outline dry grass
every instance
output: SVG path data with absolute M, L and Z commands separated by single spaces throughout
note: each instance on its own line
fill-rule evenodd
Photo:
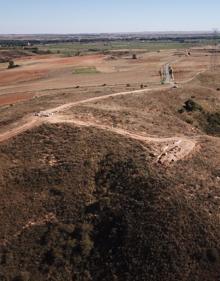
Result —
M 54 125 L 44 124 L 0 144 L 0 280 L 82 280 L 131 281 L 136 280 L 197 281 L 201 280 L 214 281 L 219 279 L 220 243 L 219 208 L 220 162 L 219 115 L 220 109 L 219 82 L 219 73 L 203 73 L 190 82 L 168 90 L 157 91 L 113 97 L 73 107 L 62 113 L 65 120 L 72 118 L 126 130 L 142 136 L 170 137 L 183 136 L 195 141 L 197 145 L 190 157 L 182 159 L 168 166 L 156 163 L 152 144 L 144 145 L 137 140 L 115 134 L 113 130 L 102 130 L 92 127 L 76 127 L 62 123 Z M 19 125 L 24 116 L 64 104 L 97 96 L 140 88 L 140 81 L 144 82 L 148 81 L 158 82 L 158 68 L 169 59 L 179 59 L 177 54 L 170 51 L 157 53 L 143 54 L 136 61 L 117 54 L 115 60 L 105 60 L 101 57 L 65 58 L 50 56 L 39 59 L 39 57 L 23 60 L 27 69 L 46 69 L 50 66 L 49 75 L 37 81 L 28 81 L 0 87 L 1 93 L 14 100 L 16 93 L 30 93 L 30 99 L 13 104 L 0 106 L 0 133 Z M 199 53 L 189 58 L 181 57 L 177 76 L 179 80 L 187 79 L 202 69 L 207 65 L 207 57 Z M 94 65 L 105 73 L 94 74 L 84 73 L 72 75 L 73 66 L 90 68 Z M 193 107 L 183 107 L 189 99 Z

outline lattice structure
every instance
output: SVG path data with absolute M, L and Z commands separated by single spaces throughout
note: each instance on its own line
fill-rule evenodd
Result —
M 218 56 L 219 52 L 218 43 L 218 32 L 216 29 L 213 34 L 213 47 L 211 51 L 210 68 L 211 71 L 215 71 L 217 69 L 218 63 Z
M 159 73 L 160 73 L 161 78 L 161 82 L 164 83 L 170 83 L 174 82 L 174 73 L 173 69 L 170 64 L 165 64 L 161 69 Z

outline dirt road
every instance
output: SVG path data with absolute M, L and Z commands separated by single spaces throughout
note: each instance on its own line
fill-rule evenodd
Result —
M 159 87 L 143 89 L 141 90 L 123 92 L 115 93 L 107 95 L 95 97 L 75 102 L 65 104 L 42 112 L 42 116 L 43 115 L 58 113 L 62 112 L 74 106 L 77 106 L 82 104 L 96 101 L 118 96 L 133 94 L 146 93 L 151 91 L 155 91 L 160 90 L 167 89 L 171 86 L 159 86 Z M 8 130 L 5 132 L 0 134 L 0 142 L 6 141 L 7 140 L 32 128 L 46 122 L 49 122 L 50 117 L 46 118 L 42 118 L 37 116 L 27 116 L 21 121 L 21 125 L 19 126 L 18 127 L 17 122 L 13 127 L 13 129 Z
M 74 119 L 69 120 L 62 116 L 54 116 L 49 119 L 49 122 L 54 124 L 61 123 L 67 123 L 82 127 L 93 127 L 102 130 L 110 132 L 132 139 L 137 140 L 145 144 L 150 144 L 153 149 L 155 158 L 155 162 L 166 165 L 184 158 L 191 154 L 197 145 L 197 141 L 195 139 L 191 139 L 183 136 L 165 138 L 167 137 L 144 136 L 119 128 L 111 127 L 106 125 L 100 124 L 93 122 Z
M 0 142 L 5 141 L 34 127 L 44 123 L 57 123 L 61 122 L 68 123 L 73 123 L 79 126 L 90 126 L 98 128 L 102 130 L 110 131 L 142 142 L 155 143 L 163 144 L 156 149 L 157 158 L 157 162 L 162 163 L 169 163 L 177 161 L 184 158 L 191 153 L 194 149 L 197 141 L 183 137 L 161 138 L 153 137 L 149 137 L 138 135 L 128 131 L 118 128 L 112 128 L 107 126 L 89 122 L 85 122 L 78 120 L 67 120 L 59 119 L 59 117 L 52 114 L 60 113 L 74 106 L 77 106 L 86 103 L 93 102 L 109 98 L 114 97 L 133 94 L 137 94 L 144 93 L 172 88 L 172 85 L 168 85 L 164 85 L 145 89 L 123 92 L 115 93 L 97 97 L 95 97 L 75 102 L 68 103 L 42 112 L 42 115 L 47 115 L 51 117 L 44 118 L 36 116 L 29 116 L 25 118 L 20 126 L 14 126 L 14 128 L 0 134 Z M 201 73 L 206 70 L 198 72 L 194 77 L 180 84 L 184 84 L 192 80 Z
M 171 86 L 169 85 L 164 85 L 166 86 L 161 86 L 153 87 L 145 89 L 129 91 L 116 93 L 106 95 L 102 96 L 95 97 L 84 100 L 79 101 L 65 104 L 48 110 L 42 112 L 43 114 L 47 114 L 59 113 L 64 111 L 74 106 L 77 106 L 86 103 L 93 102 L 101 100 L 111 98 L 109 97 L 125 96 L 123 95 L 138 94 L 145 93 L 153 91 L 164 90 L 171 88 Z
M 0 134 L 0 142 L 6 141 L 7 140 L 24 132 L 32 128 L 41 124 L 43 123 L 39 120 L 39 118 L 32 116 L 34 117 L 30 116 L 26 118 L 22 121 L 23 124 L 19 126 L 13 127 L 15 128 L 10 129 L 5 132 Z

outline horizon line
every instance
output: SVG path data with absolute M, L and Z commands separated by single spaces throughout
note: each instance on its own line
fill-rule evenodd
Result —
M 158 31 L 130 31 L 112 32 L 84 32 L 68 33 L 70 32 L 64 33 L 47 32 L 45 33 L 16 33 L 18 32 L 12 33 L 0 33 L 0 36 L 25 35 L 67 35 L 91 35 L 113 34 L 156 34 L 183 33 L 205 33 L 210 34 L 217 30 L 213 28 L 213 30 L 187 30 L 183 31 L 179 30 L 172 30 L 166 31 L 162 30 Z

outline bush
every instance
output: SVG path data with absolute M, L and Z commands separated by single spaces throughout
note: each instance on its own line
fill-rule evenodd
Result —
M 186 121 L 187 123 L 192 125 L 193 124 L 193 120 L 189 118 L 187 118 Z
M 13 60 L 10 60 L 9 62 L 8 69 L 10 69 L 18 67 L 20 65 L 16 65 Z
M 13 68 L 14 66 L 14 61 L 9 61 L 8 69 L 9 68 Z
M 184 112 L 184 108 L 182 108 L 178 110 L 178 113 L 182 114 Z
M 81 52 L 80 51 L 76 51 L 75 54 L 75 56 L 80 56 L 81 54 Z
M 46 52 L 46 54 L 52 54 L 52 51 L 48 49 Z
M 208 123 L 207 132 L 210 133 L 219 135 L 220 133 L 220 112 L 216 112 L 214 113 L 207 113 L 207 121 Z
M 132 57 L 132 59 L 137 59 L 137 55 L 135 54 L 133 54 Z
M 201 106 L 197 103 L 191 99 L 190 99 L 186 101 L 183 107 L 187 112 L 197 111 L 201 111 L 203 110 Z

